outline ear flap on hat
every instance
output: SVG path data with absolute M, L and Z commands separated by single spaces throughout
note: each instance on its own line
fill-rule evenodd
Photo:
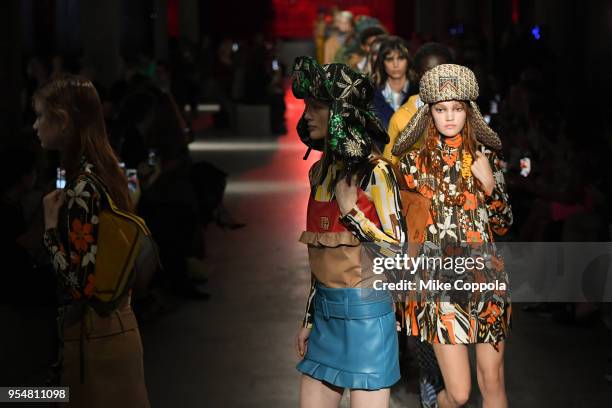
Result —
M 406 127 L 400 134 L 395 142 L 392 151 L 392 155 L 399 157 L 403 156 L 405 152 L 409 150 L 419 139 L 425 130 L 427 123 L 429 109 L 429 105 L 427 104 L 419 108 Z
M 481 114 L 477 104 L 473 101 L 470 101 L 470 105 L 472 109 L 473 117 L 473 122 L 474 132 L 476 137 L 478 141 L 482 143 L 486 146 L 491 148 L 495 150 L 501 150 L 502 144 L 500 139 L 496 132 L 491 129 L 485 121 Z

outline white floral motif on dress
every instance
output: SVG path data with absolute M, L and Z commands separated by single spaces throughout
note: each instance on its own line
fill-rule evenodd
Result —
M 81 264 L 83 267 L 91 263 L 95 264 L 96 255 L 97 251 L 97 247 L 96 245 L 92 245 L 90 249 L 83 257 Z
M 446 216 L 444 223 L 437 223 L 437 227 L 440 229 L 440 239 L 444 238 L 446 234 L 456 239 L 457 239 L 457 236 L 453 230 L 454 229 L 456 228 L 456 224 L 452 223 L 451 222 L 451 216 Z
M 498 186 L 504 186 L 505 184 L 505 182 L 503 174 L 501 171 L 495 171 L 494 174 L 495 181 Z
M 478 211 L 479 219 L 483 221 L 484 223 L 488 223 L 488 213 L 485 207 L 481 206 L 478 209 Z
M 63 270 L 67 268 L 68 264 L 66 260 L 62 255 L 57 246 L 52 246 L 51 251 L 53 254 L 53 260 L 54 268 L 57 270 Z
M 67 285 L 72 287 L 76 287 L 78 286 L 78 282 L 76 274 L 74 271 L 69 271 L 65 276 L 64 274 Z
M 86 211 L 88 211 L 88 207 L 86 202 L 91 196 L 90 192 L 83 190 L 88 183 L 84 180 L 80 180 L 74 190 L 68 189 L 66 193 L 69 199 L 68 204 L 68 208 L 71 209 L 75 202 Z

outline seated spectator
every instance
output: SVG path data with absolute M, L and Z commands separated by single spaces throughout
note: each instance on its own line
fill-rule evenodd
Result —
M 149 180 L 145 180 L 139 205 L 139 213 L 147 222 L 159 246 L 161 261 L 165 269 L 163 276 L 158 276 L 156 283 L 178 294 L 192 298 L 206 300 L 210 296 L 198 288 L 192 278 L 190 268 L 193 263 L 192 259 L 202 259 L 203 255 L 202 221 L 199 205 L 191 177 L 191 161 L 187 146 L 188 142 L 185 131 L 185 123 L 171 95 L 158 91 L 149 93 L 154 99 L 140 126 L 145 148 L 154 148 L 158 155 L 159 168 Z M 149 162 L 141 162 L 138 167 L 141 175 L 148 166 Z

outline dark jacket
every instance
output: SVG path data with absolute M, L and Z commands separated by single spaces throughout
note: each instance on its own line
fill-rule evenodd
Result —
M 375 112 L 383 124 L 385 129 L 387 129 L 391 118 L 395 111 L 393 109 L 386 101 L 383 92 L 384 86 L 375 91 L 373 98 L 373 103 Z M 418 94 L 418 86 L 410 82 L 406 93 L 402 99 L 400 105 L 402 105 L 407 101 L 410 96 L 414 94 Z

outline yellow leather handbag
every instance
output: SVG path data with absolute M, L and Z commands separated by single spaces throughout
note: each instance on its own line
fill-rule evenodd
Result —
M 136 279 L 137 265 L 142 263 L 137 259 L 144 254 L 157 256 L 156 251 L 149 251 L 150 246 L 154 246 L 149 229 L 143 219 L 131 213 L 118 208 L 102 184 L 93 174 L 87 175 L 94 180 L 106 198 L 106 202 L 99 216 L 98 239 L 95 267 L 94 271 L 95 279 L 95 286 L 91 302 L 92 307 L 100 314 L 106 314 L 115 309 L 123 296 L 127 294 Z

